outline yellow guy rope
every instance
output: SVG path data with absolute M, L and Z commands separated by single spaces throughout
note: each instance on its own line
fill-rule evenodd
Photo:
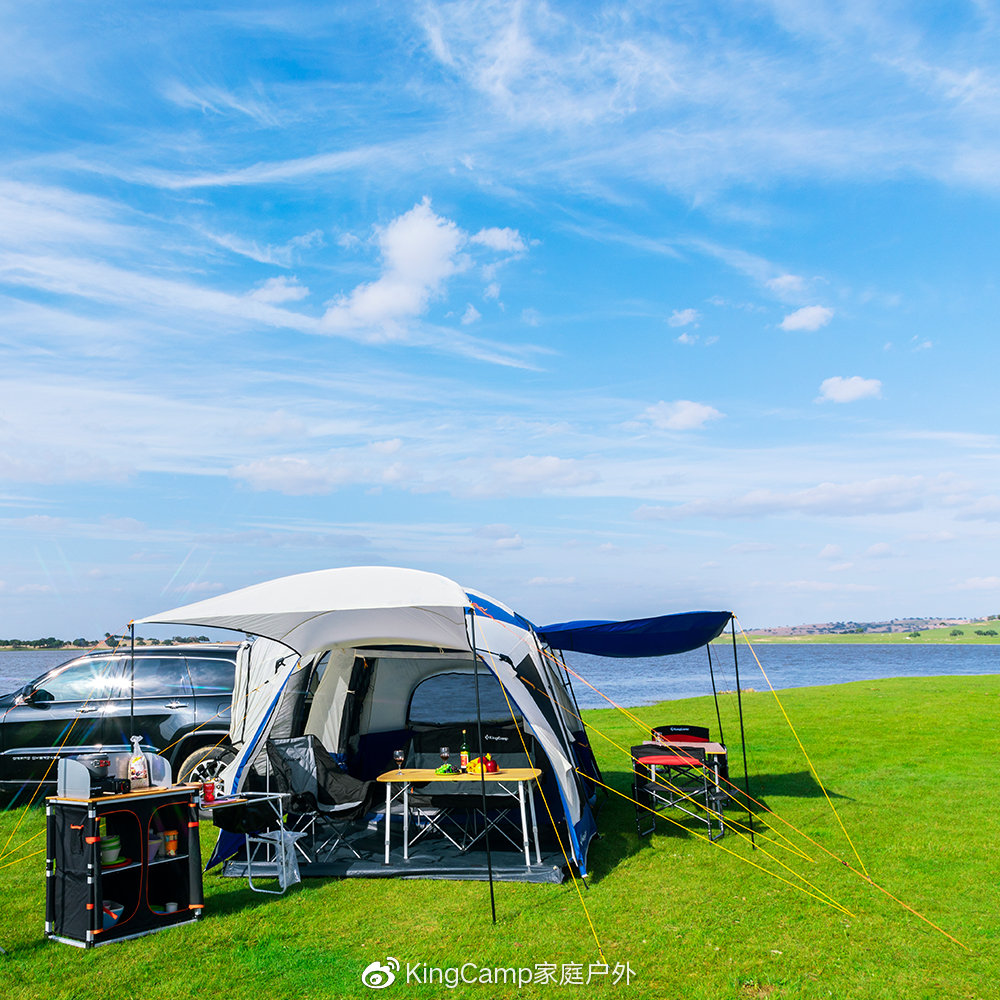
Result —
M 637 801 L 626 794 L 590 776 L 589 780 L 593 781 L 606 789 L 682 829 L 696 837 L 709 843 L 728 854 L 758 869 L 797 890 L 816 899 L 821 902 L 853 917 L 856 916 L 845 907 L 833 900 L 823 892 L 823 896 L 817 895 L 771 871 L 751 860 L 742 856 L 705 836 L 689 829 L 675 820 Z M 577 769 L 580 774 L 585 774 Z
M 741 795 L 742 795 L 750 801 L 760 806 L 786 826 L 794 831 L 835 860 L 837 861 L 868 884 L 880 891 L 909 912 L 916 916 L 924 922 L 956 944 L 968 951 L 972 951 L 967 946 L 937 925 L 935 924 L 918 911 L 895 896 L 882 886 L 877 883 L 873 880 L 871 878 L 866 871 L 861 873 L 847 862 L 842 859 L 836 854 L 807 834 L 799 829 L 768 807 L 759 802 L 747 793 L 739 788 L 731 782 L 726 782 L 729 784 Z M 588 682 L 565 664 L 562 664 L 568 672 L 573 674 L 573 676 L 578 677 L 582 682 L 586 684 L 607 701 L 615 707 L 619 709 L 624 714 L 631 719 L 633 719 L 644 731 L 649 729 L 643 722 L 633 715 L 615 704 L 613 701 Z M 610 742 L 615 743 L 611 739 L 594 727 L 580 719 L 588 729 L 592 729 Z M 583 776 L 587 779 L 603 785 L 603 787 L 608 788 L 608 786 L 604 785 L 596 779 L 588 775 L 584 774 Z M 553 662 L 559 663 L 552 654 L 544 651 L 543 652 L 553 660 Z M 614 789 L 608 789 L 623 797 L 627 798 L 629 797 Z M 748 640 L 747 645 L 750 647 L 755 659 L 758 663 L 760 665 L 755 653 L 750 645 Z M 770 686 L 770 682 L 766 674 L 761 666 L 762 671 Z M 789 721 L 788 719 L 790 727 L 794 734 L 794 729 L 791 725 L 790 719 Z M 661 815 L 663 819 L 671 819 L 658 813 L 656 815 Z M 779 831 L 775 830 L 773 831 L 780 836 L 782 836 Z M 819 780 L 818 776 L 815 777 L 822 787 L 822 783 Z M 769 829 L 775 829 L 768 824 L 767 824 Z M 579 719 L 579 715 L 574 717 Z M 834 813 L 836 816 L 836 811 L 834 808 Z M 758 819 L 762 818 L 758 814 Z M 698 834 L 694 834 L 697 836 L 702 836 Z M 815 770 L 813 770 L 814 776 L 815 774 Z M 805 753 L 804 748 L 802 753 Z M 741 632 L 743 631 L 741 625 Z M 786 721 L 788 718 L 786 714 Z M 810 767 L 812 767 L 811 762 L 810 763 Z M 643 806 L 643 808 L 649 808 L 644 806 Z M 716 844 L 716 846 L 722 846 L 717 844 Z M 774 690 L 772 686 L 772 692 Z M 777 700 L 777 695 L 775 695 L 775 696 Z M 685 826 L 684 829 L 688 829 Z M 670 820 L 672 822 L 676 821 Z M 850 841 L 849 836 L 848 839 Z M 832 802 L 831 807 L 832 809 Z
M 771 691 L 779 708 L 795 739 L 807 763 L 812 774 L 822 791 L 825 798 L 852 850 L 866 878 L 870 880 L 870 876 L 845 826 L 796 731 L 782 703 L 747 636 L 738 620 L 733 616 L 739 626 L 740 632 Z

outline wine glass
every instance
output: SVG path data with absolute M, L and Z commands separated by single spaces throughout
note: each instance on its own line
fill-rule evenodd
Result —
M 442 746 L 439 752 L 443 765 L 447 765 L 450 757 L 450 749 L 446 746 Z
M 393 755 L 396 762 L 397 762 L 398 772 L 401 776 L 402 772 L 402 766 L 405 759 L 405 751 L 402 749 L 395 750 Z

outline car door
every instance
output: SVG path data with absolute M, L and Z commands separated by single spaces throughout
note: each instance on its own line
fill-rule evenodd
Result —
M 5 713 L 0 730 L 0 780 L 7 782 L 54 782 L 56 777 L 53 761 L 59 757 L 102 748 L 108 738 L 107 717 L 108 699 L 120 693 L 122 680 L 114 656 L 86 656 L 56 667 L 27 686 L 25 692 Z
M 130 736 L 141 736 L 143 749 L 162 753 L 171 749 L 176 740 L 194 725 L 195 702 L 184 656 L 179 651 L 177 655 L 152 654 L 148 655 L 136 654 L 134 660 L 134 692 L 132 682 L 132 663 L 128 655 L 119 658 L 123 679 L 118 695 L 108 706 L 106 727 L 109 750 L 127 750 L 131 748 Z

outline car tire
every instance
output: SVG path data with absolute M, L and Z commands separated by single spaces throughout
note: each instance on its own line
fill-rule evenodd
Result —
M 199 783 L 208 781 L 217 780 L 224 769 L 236 756 L 233 750 L 223 747 L 201 747 L 184 758 L 177 771 L 177 781 L 181 783 Z M 217 788 L 217 793 L 224 790 Z

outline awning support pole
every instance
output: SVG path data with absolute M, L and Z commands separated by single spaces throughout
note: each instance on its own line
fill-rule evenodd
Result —
M 717 690 L 716 685 L 711 650 L 711 643 L 707 643 L 706 648 L 708 655 L 708 660 L 714 700 L 719 730 L 719 742 L 725 745 L 725 741 Z
M 135 730 L 134 699 L 135 663 L 134 657 L 135 647 L 135 630 L 134 621 L 129 623 L 130 637 L 130 736 L 136 736 Z
M 748 827 L 749 825 L 752 848 L 756 849 L 752 813 L 750 807 L 750 799 L 745 735 L 738 664 L 738 657 L 735 626 L 735 615 L 731 619 L 731 629 L 735 671 L 737 695 L 744 769 L 744 788 L 747 800 Z
M 487 810 L 485 772 L 483 764 L 484 753 L 479 682 L 479 660 L 476 644 L 475 621 L 475 610 L 470 608 L 472 649 L 474 660 L 474 667 L 479 755 L 480 763 L 481 794 L 484 825 L 485 845 L 487 860 L 492 921 L 496 925 L 496 913 L 492 862 L 489 831 L 490 827 Z

